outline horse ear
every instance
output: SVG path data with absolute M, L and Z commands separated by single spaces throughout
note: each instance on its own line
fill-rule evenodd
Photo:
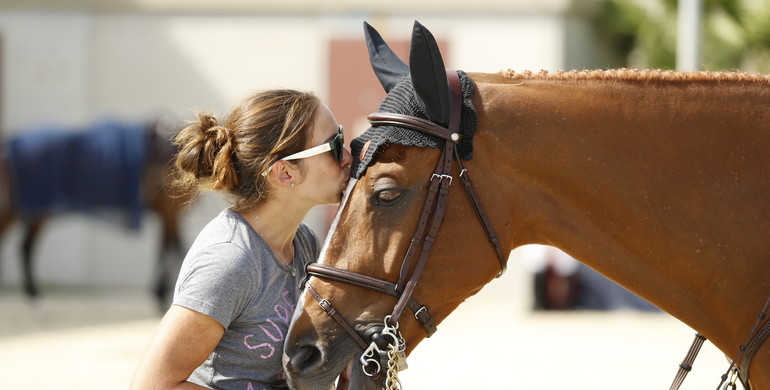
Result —
M 371 64 L 375 73 L 387 93 L 404 77 L 409 74 L 409 68 L 391 49 L 384 41 L 378 32 L 370 25 L 364 21 L 365 36 Z
M 412 36 L 410 51 L 410 73 L 418 102 L 432 120 L 438 123 L 445 124 L 449 122 L 451 106 L 451 97 L 447 80 L 446 72 L 440 51 L 433 35 L 423 26 L 415 20 Z

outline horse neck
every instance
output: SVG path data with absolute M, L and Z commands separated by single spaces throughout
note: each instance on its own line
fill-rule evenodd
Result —
M 765 262 L 770 253 L 770 238 L 766 227 L 770 222 L 770 202 L 756 197 L 770 195 L 770 183 L 765 176 L 770 163 L 770 138 L 762 133 L 770 122 L 770 93 L 767 86 L 749 88 L 736 84 L 702 83 L 688 86 L 681 83 L 641 83 L 594 81 L 513 80 L 504 76 L 472 75 L 477 84 L 475 102 L 479 115 L 479 131 L 475 138 L 476 159 L 501 187 L 490 201 L 508 205 L 505 237 L 511 248 L 528 243 L 550 244 L 560 248 L 698 330 L 730 352 L 745 337 L 770 290 L 770 276 Z

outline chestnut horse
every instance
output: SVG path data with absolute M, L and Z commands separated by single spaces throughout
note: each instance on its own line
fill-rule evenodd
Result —
M 414 233 L 426 220 L 420 216 L 434 179 L 434 169 L 448 140 L 416 138 L 409 126 L 374 118 L 373 126 L 352 143 L 354 177 L 315 267 L 311 267 L 286 340 L 284 364 L 288 380 L 297 389 L 327 389 L 341 372 L 349 371 L 350 389 L 377 389 L 384 379 L 371 380 L 364 374 L 378 371 L 376 365 L 367 366 L 372 353 L 390 353 L 394 341 L 408 353 L 429 334 L 431 328 L 415 320 L 427 313 L 436 324 L 501 272 L 492 232 L 497 234 L 502 254 L 526 244 L 548 244 L 559 248 L 691 326 L 732 359 L 751 332 L 770 292 L 770 76 L 732 73 L 688 73 L 616 70 L 583 72 L 470 74 L 463 86 L 462 136 L 458 149 L 464 171 L 455 163 L 443 189 L 446 193 L 442 220 L 433 244 L 424 263 L 410 261 L 405 275 L 422 274 L 404 287 L 400 273 Z M 445 129 L 452 100 L 441 56 L 431 34 L 416 22 L 408 66 L 400 61 L 370 26 L 366 25 L 370 60 L 388 94 L 378 111 L 422 117 Z M 770 344 L 759 348 L 749 365 L 752 390 L 770 390 Z M 406 314 L 394 325 L 391 316 L 399 297 L 410 293 L 418 304 L 415 315 Z M 472 192 L 489 217 L 479 218 L 460 178 L 473 177 Z M 359 355 L 372 338 L 378 347 Z
M 171 160 L 176 151 L 167 136 L 174 125 L 162 118 L 147 124 L 129 124 L 105 121 L 84 132 L 67 132 L 56 129 L 39 131 L 29 135 L 41 141 L 40 146 L 27 148 L 35 153 L 30 161 L 41 160 L 50 163 L 83 168 L 65 172 L 61 169 L 56 173 L 40 169 L 40 164 L 31 175 L 14 178 L 9 146 L 17 139 L 12 139 L 0 152 L 0 238 L 17 219 L 22 225 L 23 232 L 21 256 L 24 292 L 29 298 L 36 298 L 41 294 L 33 272 L 34 248 L 47 219 L 62 211 L 100 212 L 105 209 L 115 210 L 126 216 L 126 225 L 138 229 L 143 207 L 157 213 L 161 223 L 161 245 L 154 284 L 154 292 L 162 309 L 166 305 L 183 255 L 178 220 L 184 205 L 191 198 L 176 193 L 170 183 L 175 176 Z M 27 190 L 18 190 L 19 181 L 28 179 L 29 184 L 37 180 L 56 181 L 55 185 L 44 188 L 49 193 L 52 188 L 57 194 L 47 194 L 40 202 L 34 202 L 34 210 L 28 213 L 17 196 Z M 122 200 L 113 203 L 112 192 L 102 198 L 108 200 L 98 205 L 98 196 L 88 196 L 97 204 L 81 203 L 73 193 L 100 192 L 99 187 L 117 184 L 129 194 L 118 194 Z M 118 153 L 124 158 L 113 167 L 101 170 L 88 170 L 88 163 L 107 157 Z M 126 165 L 137 163 L 136 183 L 126 185 L 131 179 L 109 174 L 114 169 L 124 174 Z M 71 152 L 78 143 L 85 145 L 77 149 L 81 153 Z M 77 188 L 67 185 L 71 181 L 77 181 Z M 111 183 L 95 183 L 106 178 Z M 100 172 L 94 178 L 87 172 Z M 135 152 L 137 157 L 125 157 Z M 64 193 L 61 200 L 53 199 Z M 125 207 L 135 201 L 135 206 Z M 96 154 L 87 157 L 82 154 Z

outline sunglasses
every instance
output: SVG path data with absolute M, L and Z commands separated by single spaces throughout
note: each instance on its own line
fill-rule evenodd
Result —
M 292 160 L 303 159 L 330 151 L 332 152 L 333 156 L 337 162 L 340 162 L 343 154 L 344 140 L 343 128 L 341 124 L 338 127 L 338 132 L 330 142 L 307 149 L 290 155 L 279 160 Z
M 329 151 L 331 151 L 336 161 L 340 162 L 343 154 L 344 142 L 343 126 L 338 124 L 338 132 L 330 142 L 307 149 L 290 155 L 279 160 L 294 160 L 308 158 Z M 267 176 L 269 169 L 261 174 L 263 176 Z

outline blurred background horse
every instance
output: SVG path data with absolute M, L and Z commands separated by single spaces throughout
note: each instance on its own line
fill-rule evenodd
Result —
M 50 217 L 66 212 L 78 212 L 115 222 L 131 230 L 139 230 L 143 212 L 147 209 L 157 214 L 161 222 L 161 243 L 154 284 L 154 293 L 160 304 L 164 305 L 174 281 L 183 253 L 178 220 L 183 207 L 190 199 L 175 192 L 171 183 L 176 175 L 171 160 L 176 152 L 167 135 L 176 129 L 169 120 L 159 118 L 148 123 L 126 123 L 113 120 L 103 120 L 82 131 L 69 131 L 58 128 L 45 128 L 24 132 L 6 141 L 0 153 L 0 240 L 16 220 L 22 224 L 21 266 L 23 277 L 23 289 L 28 297 L 35 298 L 41 294 L 33 267 L 35 251 L 41 231 Z

